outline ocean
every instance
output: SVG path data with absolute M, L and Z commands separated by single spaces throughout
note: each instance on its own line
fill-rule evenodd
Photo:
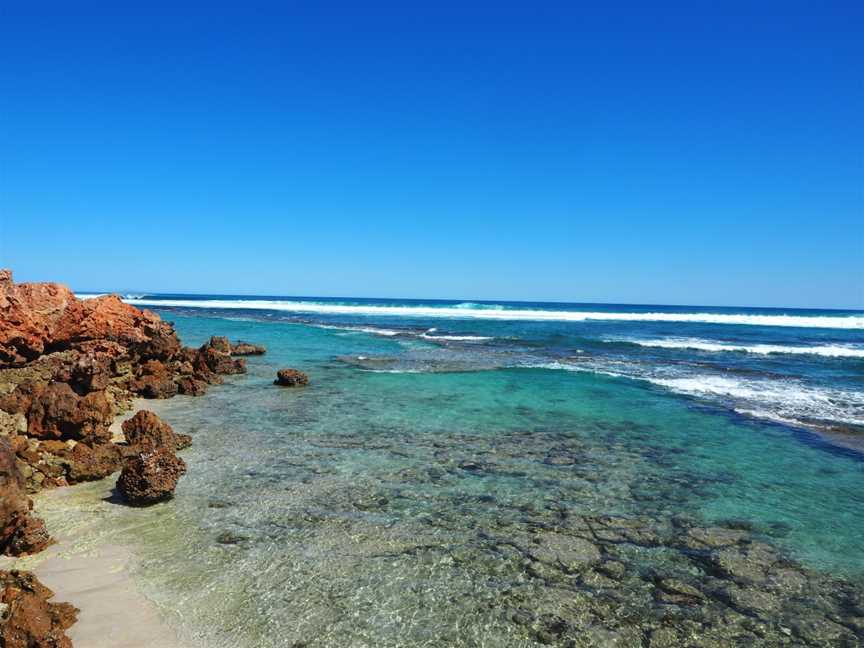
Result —
M 140 585 L 188 639 L 210 646 L 371 645 L 378 646 L 531 646 L 546 643 L 535 622 L 550 610 L 576 628 L 557 595 L 603 597 L 609 593 L 581 572 L 539 573 L 529 550 L 540 532 L 607 517 L 643 521 L 661 541 L 599 544 L 604 561 L 618 562 L 642 584 L 664 569 L 692 575 L 691 556 L 675 543 L 676 530 L 697 526 L 740 529 L 816 574 L 864 587 L 864 313 L 858 311 L 363 299 L 160 295 L 136 294 L 124 298 L 175 323 L 184 344 L 198 345 L 214 334 L 266 345 L 267 355 L 248 359 L 248 374 L 230 378 L 200 398 L 179 397 L 151 404 L 179 432 L 193 434 L 194 446 L 183 454 L 190 468 L 173 501 L 147 510 L 116 509 L 93 533 L 129 544 L 137 552 Z M 284 390 L 271 385 L 276 369 L 293 366 L 310 374 L 310 387 Z M 617 603 L 636 616 L 640 603 L 622 599 Z

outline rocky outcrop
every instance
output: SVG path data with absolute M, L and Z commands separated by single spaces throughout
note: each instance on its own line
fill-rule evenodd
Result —
M 287 368 L 286 369 L 282 369 L 277 372 L 277 377 L 273 384 L 286 387 L 294 387 L 305 386 L 309 384 L 309 380 L 308 375 L 301 371 L 295 369 Z
M 117 483 L 117 489 L 126 501 L 133 506 L 145 506 L 169 499 L 173 496 L 178 480 L 186 473 L 186 464 L 171 451 L 163 446 L 154 450 L 138 454 L 126 460 Z
M 46 343 L 52 336 L 58 322 L 69 305 L 75 301 L 75 297 L 69 289 L 58 284 L 13 284 L 11 270 L 0 270 L 0 365 L 20 365 L 35 359 L 45 351 Z
M 189 447 L 192 439 L 187 435 L 179 435 L 174 432 L 171 426 L 158 417 L 155 413 L 148 410 L 140 410 L 134 416 L 123 423 L 122 428 L 127 444 L 136 452 L 147 452 L 162 447 L 174 452 Z
M 266 347 L 242 341 L 238 341 L 235 343 L 231 344 L 230 351 L 231 349 L 231 355 L 236 356 L 254 356 L 266 354 Z
M 174 453 L 192 443 L 190 437 L 177 434 L 152 412 L 140 411 L 122 426 L 128 443 L 114 443 L 109 428 L 114 417 L 128 406 L 132 397 L 169 398 L 179 393 L 196 396 L 203 394 L 209 385 L 222 383 L 221 375 L 245 373 L 245 361 L 231 356 L 263 353 L 263 349 L 246 343 L 232 346 L 226 338 L 214 337 L 198 349 L 182 347 L 172 325 L 155 314 L 123 303 L 116 294 L 79 301 L 68 288 L 57 284 L 13 284 L 11 271 L 0 269 L 0 552 L 15 555 L 37 552 L 51 542 L 43 521 L 33 515 L 29 494 L 41 489 L 99 479 L 121 470 L 117 489 L 132 505 L 144 505 L 170 498 L 187 466 Z M 0 571 L 0 646 L 7 648 L 72 646 L 64 631 L 75 621 L 76 610 L 71 605 L 48 603 L 52 593 L 29 574 Z
M 23 415 L 27 421 L 27 435 L 40 439 L 85 440 L 92 442 L 102 442 L 110 439 L 109 427 L 113 417 L 113 412 L 104 391 L 93 391 L 82 397 L 73 390 L 69 383 L 52 381 L 47 383 L 43 382 L 27 382 L 20 385 L 11 393 L 0 399 L 0 408 L 8 413 Z
M 32 503 L 25 491 L 23 476 L 18 468 L 15 455 L 8 440 L 0 438 L 0 552 L 9 555 L 20 555 L 38 552 L 52 542 L 42 521 L 31 514 Z
M 14 571 L 0 571 L 0 646 L 7 648 L 71 648 L 72 642 L 64 632 L 76 622 L 78 610 L 69 603 L 54 603 L 49 601 L 54 594 L 30 573 Z

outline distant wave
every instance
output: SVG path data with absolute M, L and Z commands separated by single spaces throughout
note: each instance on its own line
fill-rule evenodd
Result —
M 692 338 L 678 338 L 645 340 L 641 339 L 622 338 L 606 340 L 612 342 L 624 342 L 645 347 L 675 349 L 687 349 L 711 352 L 741 352 L 766 355 L 775 354 L 790 354 L 817 355 L 827 357 L 833 357 L 864 358 L 864 347 L 841 345 L 798 346 L 784 345 L 758 344 L 747 345 L 722 343 Z
M 864 329 L 864 315 L 832 316 L 777 315 L 707 313 L 567 311 L 507 308 L 503 306 L 473 304 L 468 302 L 451 306 L 426 306 L 355 304 L 280 300 L 212 299 L 193 300 L 187 299 L 144 299 L 125 299 L 130 305 L 219 309 L 245 309 L 340 315 L 425 318 L 445 318 L 540 321 L 626 321 L 699 323 L 816 328 Z

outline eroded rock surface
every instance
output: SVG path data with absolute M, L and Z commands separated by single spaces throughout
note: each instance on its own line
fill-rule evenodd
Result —
M 25 572 L 0 570 L 0 646 L 7 648 L 71 648 L 72 642 L 64 632 L 76 622 L 78 611 L 72 604 L 51 602 L 54 593 L 45 586 L 33 575 Z
M 294 387 L 305 386 L 309 384 L 309 380 L 308 375 L 301 371 L 290 368 L 278 370 L 276 379 L 273 384 L 286 387 Z
M 117 488 L 127 502 L 135 506 L 145 506 L 172 498 L 179 479 L 186 473 L 186 463 L 168 449 L 161 447 L 154 450 L 136 455 L 126 460 L 117 483 Z

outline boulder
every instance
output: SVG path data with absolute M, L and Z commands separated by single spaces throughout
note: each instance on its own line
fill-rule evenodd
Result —
M 138 309 L 125 303 L 116 295 L 108 295 L 86 300 L 76 300 L 69 304 L 56 326 L 51 343 L 52 348 L 67 348 L 84 342 L 97 340 L 117 342 L 126 347 L 132 355 L 142 360 L 157 358 L 167 359 L 172 357 L 182 348 L 172 326 L 150 311 Z
M 262 355 L 266 353 L 266 347 L 242 341 L 238 341 L 230 346 L 231 355 L 236 356 L 245 356 Z
M 45 586 L 32 574 L 13 570 L 14 571 L 0 571 L 0 608 L 3 612 L 0 627 L 0 644 L 6 648 L 72 648 L 72 642 L 64 632 L 76 622 L 78 610 L 69 603 L 53 603 L 49 601 L 53 596 L 53 592 Z
M 277 378 L 274 382 L 274 384 L 287 387 L 292 387 L 305 386 L 309 384 L 309 380 L 308 375 L 301 371 L 290 368 L 286 368 L 278 371 L 277 374 Z
M 131 418 L 125 421 L 122 426 L 127 444 L 137 452 L 147 452 L 162 447 L 175 451 L 188 447 L 191 443 L 191 438 L 187 435 L 179 435 L 175 433 L 170 425 L 165 422 L 154 413 L 148 410 L 140 410 Z
M 127 459 L 117 482 L 117 488 L 125 500 L 133 506 L 145 506 L 172 498 L 179 479 L 186 473 L 186 463 L 168 449 L 161 447 L 152 451 L 139 454 Z
M 195 364 L 197 370 L 205 373 L 210 372 L 217 374 L 233 374 L 246 373 L 245 361 L 241 358 L 237 359 L 232 358 L 230 354 L 230 346 L 228 352 L 221 350 L 224 348 L 220 341 L 224 339 L 227 345 L 226 338 L 213 338 L 218 341 L 216 346 L 213 345 L 213 339 L 199 349 Z

